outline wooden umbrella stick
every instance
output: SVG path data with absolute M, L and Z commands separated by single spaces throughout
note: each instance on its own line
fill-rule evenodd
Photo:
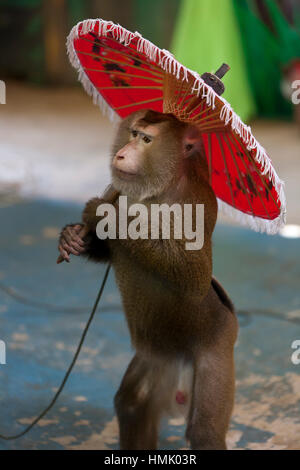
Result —
M 201 77 L 209 86 L 213 88 L 215 92 L 219 95 L 223 94 L 225 90 L 225 87 L 221 80 L 222 77 L 227 73 L 230 68 L 227 64 L 223 63 L 221 67 L 217 70 L 215 74 L 209 73 L 205 73 L 201 75 Z
M 215 77 L 216 75 L 220 80 L 230 69 L 229 65 L 225 63 L 223 63 L 220 67 L 215 73 Z

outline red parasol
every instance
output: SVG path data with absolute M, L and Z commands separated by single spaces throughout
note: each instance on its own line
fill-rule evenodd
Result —
M 226 100 L 219 96 L 198 74 L 179 63 L 169 51 L 160 49 L 136 32 L 132 33 L 119 25 L 99 19 L 82 21 L 72 28 L 67 41 L 68 52 L 71 63 L 79 71 L 79 79 L 88 93 L 93 97 L 94 103 L 99 105 L 102 110 L 108 112 L 111 119 L 122 118 L 142 108 L 149 108 L 161 112 L 172 112 L 178 119 L 195 124 L 200 129 L 209 166 L 211 184 L 219 201 L 219 207 L 227 213 L 234 216 L 241 222 L 258 231 L 264 231 L 271 234 L 276 233 L 285 222 L 285 200 L 283 183 L 278 177 L 270 159 L 263 148 L 252 135 L 250 127 L 245 125 Z

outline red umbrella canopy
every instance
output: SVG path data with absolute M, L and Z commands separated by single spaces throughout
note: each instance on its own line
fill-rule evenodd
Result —
M 245 125 L 226 100 L 221 97 L 194 71 L 190 70 L 177 61 L 169 51 L 160 49 L 137 33 L 132 33 L 119 25 L 99 19 L 82 21 L 72 28 L 67 41 L 68 52 L 71 63 L 79 71 L 79 79 L 96 104 L 104 111 L 108 112 L 111 119 L 122 118 L 139 109 L 148 108 L 161 112 L 171 112 L 179 119 L 196 125 L 200 130 L 209 166 L 211 184 L 217 197 L 221 209 L 255 230 L 276 233 L 285 222 L 285 200 L 283 183 L 279 178 L 265 150 L 256 140 L 252 134 L 250 127 Z

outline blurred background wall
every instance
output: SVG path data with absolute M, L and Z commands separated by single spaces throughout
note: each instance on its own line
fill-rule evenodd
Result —
M 77 81 L 77 74 L 68 61 L 65 44 L 69 31 L 80 20 L 97 17 L 117 22 L 133 31 L 137 31 L 160 47 L 169 49 L 187 66 L 201 73 L 216 70 L 225 60 L 232 68 L 224 78 L 226 89 L 225 96 L 239 115 L 251 125 L 254 136 L 266 148 L 281 179 L 286 182 L 288 228 L 283 237 L 300 238 L 300 214 L 298 202 L 300 198 L 300 104 L 291 104 L 292 83 L 300 79 L 300 0 L 0 0 L 0 85 L 6 84 L 6 104 L 2 104 L 0 86 L 0 210 L 1 214 L 0 249 L 0 336 L 8 344 L 7 366 L 1 368 L 0 407 L 1 415 L 0 432 L 11 434 L 18 432 L 44 408 L 68 365 L 102 277 L 101 266 L 77 260 L 57 266 L 57 241 L 62 225 L 79 220 L 83 205 L 89 198 L 101 194 L 110 179 L 109 158 L 114 128 Z M 285 240 L 217 224 L 214 241 L 214 272 L 228 290 L 241 314 L 237 369 L 238 387 L 237 404 L 230 436 L 230 447 L 254 449 L 299 449 L 299 425 L 300 389 L 299 373 L 290 359 L 292 341 L 300 337 L 299 240 Z M 105 288 L 100 314 L 93 324 L 69 385 L 51 415 L 21 440 L 0 443 L 0 449 L 74 449 L 117 448 L 118 433 L 111 400 L 132 353 L 116 286 L 111 277 Z M 172 431 L 164 434 L 161 448 L 185 448 L 180 428 L 172 426 Z
M 77 75 L 68 60 L 65 44 L 69 31 L 80 20 L 98 17 L 118 23 L 132 31 L 139 31 L 143 36 L 162 48 L 168 49 L 185 65 L 201 74 L 207 71 L 214 71 L 225 61 L 232 67 L 224 78 L 225 88 L 224 96 L 244 121 L 250 123 L 256 137 L 269 153 L 280 176 L 288 183 L 286 187 L 290 220 L 300 220 L 297 202 L 299 198 L 300 148 L 300 106 L 291 102 L 292 86 L 300 77 L 300 0 L 0 0 L 0 80 L 5 81 L 7 93 L 6 106 L 0 105 L 0 195 L 12 190 L 25 195 L 82 201 L 101 190 L 109 180 L 109 154 L 113 133 L 111 124 L 92 103 L 77 80 Z
M 124 0 L 0 0 L 0 78 L 4 79 L 9 77 L 41 84 L 70 84 L 76 81 L 75 75 L 68 62 L 65 49 L 65 39 L 72 26 L 82 19 L 99 17 L 117 22 L 131 30 L 137 30 L 160 47 L 170 49 L 187 66 L 203 73 L 217 68 L 222 60 L 228 62 L 232 66 L 232 70 L 225 78 L 228 92 L 225 96 L 245 119 L 254 115 L 291 117 L 292 107 L 288 99 L 288 89 L 290 77 L 299 76 L 300 40 L 300 0 Z
M 65 43 L 66 37 L 73 25 L 79 21 L 88 18 L 103 18 L 120 24 L 130 30 L 141 30 L 146 37 L 155 42 L 161 47 L 168 48 L 170 44 L 173 29 L 180 0 L 68 0 L 1 0 L 0 35 L 0 68 L 2 77 L 11 77 L 33 81 L 39 83 L 49 83 L 62 84 L 74 82 L 75 76 L 71 69 L 66 56 Z

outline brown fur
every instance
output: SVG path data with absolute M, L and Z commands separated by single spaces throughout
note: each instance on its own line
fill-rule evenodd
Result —
M 172 116 L 150 111 L 140 111 L 125 119 L 120 126 L 113 148 L 112 163 L 113 185 L 120 194 L 129 196 L 131 203 L 143 201 L 148 208 L 153 203 L 204 204 L 204 245 L 201 250 L 189 251 L 185 249 L 185 239 L 133 240 L 129 239 L 99 240 L 94 232 L 99 219 L 96 215 L 96 208 L 103 202 L 111 201 L 118 208 L 117 197 L 94 198 L 88 202 L 83 213 L 83 221 L 91 230 L 85 241 L 85 255 L 95 261 L 112 261 L 121 295 L 131 337 L 136 354 L 125 375 L 115 401 L 120 427 L 121 449 L 142 449 L 155 448 L 159 421 L 168 400 L 162 398 L 167 387 L 162 378 L 168 375 L 169 368 L 179 371 L 177 363 L 191 364 L 194 371 L 193 384 L 190 393 L 190 406 L 188 416 L 187 435 L 193 449 L 216 448 L 226 448 L 225 437 L 233 405 L 234 383 L 233 349 L 237 331 L 237 324 L 232 303 L 220 284 L 212 276 L 212 253 L 211 238 L 217 215 L 217 204 L 215 195 L 209 183 L 207 163 L 198 137 L 195 144 L 189 145 L 189 139 L 195 131 Z M 141 162 L 137 176 L 130 181 L 123 181 L 114 171 L 113 160 L 129 142 L 130 130 L 133 125 L 147 129 L 150 124 L 159 127 L 159 135 L 140 157 Z

